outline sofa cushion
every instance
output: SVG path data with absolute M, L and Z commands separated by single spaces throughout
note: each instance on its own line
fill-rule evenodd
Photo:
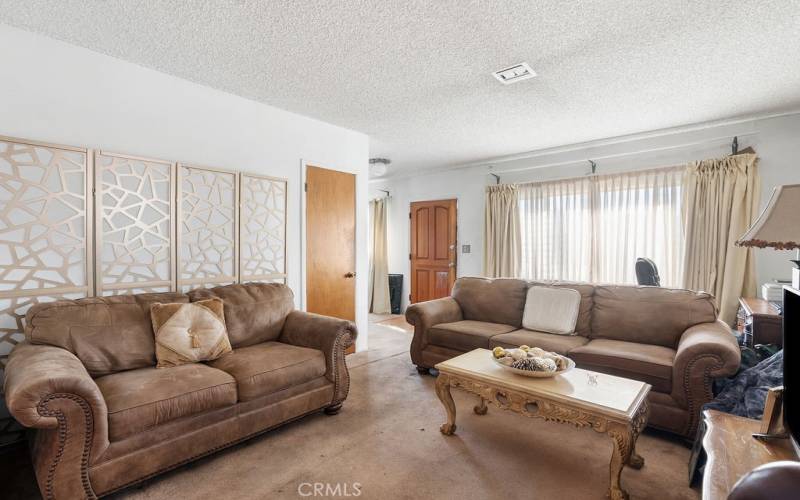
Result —
M 591 319 L 593 304 L 593 300 L 595 285 L 587 283 L 564 281 L 530 281 L 529 286 L 545 286 L 559 288 L 567 288 L 575 290 L 579 292 L 581 296 L 581 300 L 575 330 L 578 335 L 587 336 L 591 333 Z
M 216 359 L 232 350 L 226 330 L 222 300 L 217 297 L 206 300 L 185 304 L 178 303 L 168 304 L 154 303 L 151 307 L 152 322 L 155 332 L 157 367 L 161 368 L 196 362 Z
M 559 335 L 543 332 L 521 329 L 515 331 L 494 336 L 490 340 L 490 348 L 499 346 L 505 348 L 515 348 L 525 344 L 531 347 L 538 347 L 547 351 L 552 351 L 566 356 L 573 349 L 582 346 L 589 342 L 587 338 L 576 335 Z
M 192 302 L 217 297 L 223 300 L 226 324 L 230 341 L 233 349 L 275 340 L 279 337 L 287 315 L 294 309 L 294 298 L 291 289 L 286 285 L 274 283 L 248 283 L 223 286 L 208 289 L 191 290 L 188 294 Z
M 59 301 L 34 305 L 26 314 L 26 336 L 32 344 L 46 344 L 63 348 L 75 354 L 92 376 L 96 376 L 156 365 L 154 337 L 150 315 L 150 304 L 157 302 L 185 303 L 189 301 L 188 295 L 176 293 L 147 293 L 145 294 L 112 296 Z
M 108 410 L 109 440 L 116 441 L 176 419 L 214 409 L 235 404 L 237 400 L 236 382 L 231 375 L 203 364 L 188 364 L 164 369 L 149 367 L 126 371 L 100 377 L 95 380 L 106 402 Z
M 510 332 L 517 329 L 513 325 L 467 320 L 435 325 L 428 330 L 428 343 L 466 352 L 478 348 L 488 348 L 490 338 L 496 335 Z
M 587 345 L 574 348 L 569 353 L 569 357 L 573 359 L 579 367 L 642 381 L 653 385 L 653 390 L 670 394 L 672 386 L 672 369 L 676 351 L 667 347 L 614 340 L 598 339 L 590 341 Z
M 531 286 L 528 291 L 524 309 L 522 325 L 525 329 L 572 336 L 575 332 L 576 321 L 578 316 L 581 299 L 580 293 L 574 289 L 553 287 Z
M 283 390 L 324 376 L 326 372 L 326 362 L 323 352 L 315 349 L 300 347 L 278 342 L 267 342 L 261 344 L 240 348 L 218 359 L 207 363 L 212 367 L 228 373 L 236 380 L 239 401 L 247 401 Z
M 690 327 L 700 323 L 713 323 L 717 318 L 717 311 L 713 297 L 707 293 L 657 287 L 633 286 L 596 286 L 592 316 L 591 338 L 602 338 L 657 345 L 676 348 L 682 334 Z
M 496 279 L 466 277 L 456 280 L 452 293 L 452 297 L 461 307 L 464 319 L 482 322 L 489 322 L 510 325 L 518 329 L 521 325 L 528 285 L 524 280 L 512 279 Z

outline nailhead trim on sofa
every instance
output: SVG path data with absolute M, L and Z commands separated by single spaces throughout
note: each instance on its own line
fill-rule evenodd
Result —
M 694 365 L 698 362 L 706 358 L 711 358 L 717 361 L 715 365 L 708 366 L 704 369 L 703 384 L 703 389 L 706 396 L 706 400 L 703 404 L 713 399 L 712 382 L 711 371 L 720 369 L 724 365 L 723 361 L 719 356 L 712 354 L 705 354 L 692 359 L 684 372 L 683 388 L 688 397 L 688 406 L 689 418 L 684 435 L 690 436 L 695 434 L 697 426 L 699 422 L 699 410 L 695 411 L 696 404 L 691 389 L 689 381 Z
M 84 413 L 85 431 L 84 446 L 81 458 L 81 480 L 87 499 L 93 499 L 97 498 L 92 489 L 88 473 L 89 454 L 93 436 L 93 415 L 89 404 L 82 398 L 73 394 L 57 393 L 49 395 L 40 401 L 36 408 L 39 414 L 46 417 L 55 417 L 58 422 L 58 432 L 59 446 L 55 457 L 49 467 L 45 486 L 44 497 L 48 500 L 54 499 L 53 486 L 56 470 L 62 458 L 67 442 L 67 420 L 62 411 L 50 411 L 47 406 L 49 402 L 58 399 L 66 399 L 77 403 L 82 409 Z
M 349 393 L 350 380 L 349 373 L 345 378 L 343 390 L 340 389 L 341 378 L 339 366 L 339 363 L 346 364 L 344 351 L 352 344 L 352 337 L 348 330 L 342 330 L 337 336 L 334 342 L 332 366 L 334 374 L 334 394 L 331 403 L 332 407 L 344 401 Z M 342 394 L 339 396 L 340 390 Z

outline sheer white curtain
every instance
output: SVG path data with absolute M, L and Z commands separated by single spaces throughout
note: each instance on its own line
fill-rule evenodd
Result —
M 682 285 L 683 241 L 681 218 L 682 187 L 684 167 L 669 168 L 519 185 L 521 231 L 522 235 L 522 276 L 529 279 L 552 279 L 615 283 L 635 283 L 635 261 L 637 257 L 648 257 L 657 263 L 663 286 L 678 286 Z
M 637 257 L 651 258 L 658 268 L 662 287 L 682 287 L 683 275 L 682 190 L 685 167 L 665 169 L 651 170 L 612 175 L 599 176 L 594 179 L 594 219 L 593 232 L 595 248 L 593 255 L 593 282 L 636 284 L 635 263 Z
M 520 184 L 518 189 L 522 260 L 521 265 L 521 276 L 530 279 L 551 279 L 585 281 L 591 281 L 591 186 L 589 178 L 578 178 L 552 182 Z

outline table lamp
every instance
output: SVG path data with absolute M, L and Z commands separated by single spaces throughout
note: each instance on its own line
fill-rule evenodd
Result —
M 776 186 L 766 206 L 757 219 L 741 238 L 736 242 L 737 246 L 764 248 L 769 247 L 778 250 L 785 250 L 798 249 L 797 258 L 793 261 L 796 267 L 792 271 L 792 286 L 800 290 L 800 184 Z

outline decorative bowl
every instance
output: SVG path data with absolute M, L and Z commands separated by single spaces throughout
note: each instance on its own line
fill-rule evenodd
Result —
M 567 357 L 567 367 L 563 369 L 552 372 L 524 370 L 511 367 L 502 363 L 492 355 L 494 362 L 503 368 L 516 374 L 527 377 L 538 378 L 550 378 L 564 373 L 572 369 L 576 366 L 575 362 L 571 359 Z

